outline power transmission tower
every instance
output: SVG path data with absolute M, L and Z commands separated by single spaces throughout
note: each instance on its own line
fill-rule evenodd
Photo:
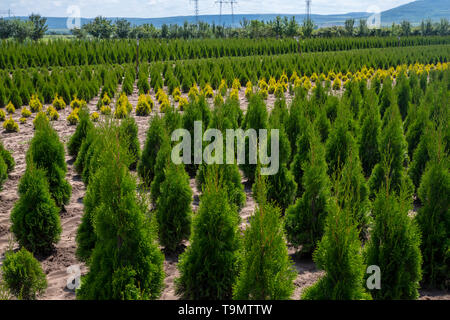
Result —
M 199 0 L 191 0 L 191 2 L 194 1 L 195 13 L 196 21 L 198 24 L 199 10 Z
M 2 10 L 1 9 L 0 14 L 8 14 L 8 18 L 11 18 L 12 13 L 13 14 L 11 10 L 12 9 L 7 9 L 9 10 Z
M 311 23 L 311 4 L 312 0 L 306 0 L 306 18 L 309 24 L 310 21 Z
M 223 4 L 230 4 L 231 8 L 232 16 L 232 24 L 234 24 L 234 5 L 237 4 L 237 0 L 218 0 L 215 2 L 220 4 L 220 20 L 222 23 L 222 12 Z

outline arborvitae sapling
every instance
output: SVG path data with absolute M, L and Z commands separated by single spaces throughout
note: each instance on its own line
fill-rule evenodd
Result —
M 296 145 L 296 149 L 297 151 L 293 158 L 291 165 L 291 170 L 295 180 L 297 184 L 297 197 L 301 197 L 304 191 L 302 179 L 304 174 L 303 167 L 304 167 L 304 163 L 308 161 L 309 152 L 310 152 L 311 137 L 314 133 L 314 128 L 309 121 L 305 118 L 301 118 L 302 120 L 299 125 L 304 128 L 298 137 Z
M 132 159 L 130 166 L 130 170 L 136 169 L 138 162 L 140 158 L 140 146 L 138 136 L 138 128 L 135 119 L 132 117 L 127 117 L 121 121 L 120 130 L 120 137 L 123 145 L 128 147 L 129 154 Z
M 60 140 L 57 133 L 51 126 L 49 122 L 44 119 L 38 119 L 35 124 L 36 128 L 36 132 L 31 142 L 30 147 L 27 153 L 27 165 L 30 166 L 34 163 L 36 167 L 45 170 L 49 186 L 50 193 L 58 206 L 61 207 L 69 202 L 71 195 L 71 186 L 65 178 L 67 167 L 65 160 L 64 146 Z
M 147 133 L 147 137 L 140 161 L 138 165 L 138 172 L 144 183 L 148 187 L 151 183 L 155 175 L 155 167 L 157 155 L 162 143 L 163 137 L 165 133 L 164 128 L 164 121 L 156 114 L 150 121 L 150 125 Z
M 136 183 L 135 179 L 128 170 L 129 163 L 126 149 L 117 146 L 118 137 L 111 140 L 111 149 L 105 151 L 102 160 L 102 166 L 97 172 L 101 186 L 99 196 L 100 204 L 93 215 L 93 222 L 97 239 L 89 264 L 90 269 L 77 292 L 77 299 L 99 300 L 122 299 L 155 299 L 159 297 L 163 284 L 164 273 L 163 268 L 163 255 L 159 250 L 142 207 L 138 202 L 136 194 Z
M 233 291 L 233 298 L 240 300 L 285 300 L 290 298 L 294 290 L 294 281 L 296 274 L 293 264 L 288 254 L 286 243 L 285 234 L 280 209 L 271 204 L 266 201 L 266 183 L 264 178 L 259 177 L 254 185 L 255 193 L 258 203 L 258 207 L 250 221 L 250 225 L 246 230 L 244 235 L 243 246 L 241 253 L 241 270 Z
M 425 285 L 435 288 L 444 288 L 448 290 L 450 286 L 450 214 L 448 198 L 450 200 L 450 184 L 449 161 L 448 155 L 443 154 L 442 145 L 439 153 L 434 154 L 432 159 L 428 164 L 425 172 L 422 177 L 418 195 L 423 205 L 420 209 L 416 218 L 417 222 L 422 234 L 421 250 L 423 257 L 423 281 Z
M 181 243 L 181 241 L 189 238 L 191 231 L 191 214 L 192 191 L 189 184 L 189 178 L 182 165 L 178 166 L 172 164 L 167 167 L 165 171 L 165 179 L 160 188 L 161 194 L 157 202 L 157 217 L 159 229 L 159 236 L 160 244 L 165 247 L 166 251 L 170 252 L 174 252 Z
M 35 253 L 42 254 L 48 254 L 59 240 L 61 232 L 59 210 L 50 194 L 45 172 L 42 170 L 34 167 L 33 164 L 29 164 L 25 173 L 20 182 L 18 191 L 20 196 L 11 213 L 11 217 L 12 225 L 11 229 L 20 245 Z
M 379 144 L 379 140 L 381 132 L 381 120 L 378 105 L 370 104 L 365 111 L 363 118 L 362 123 L 361 131 L 359 139 L 359 155 L 365 177 L 369 177 L 371 175 L 372 171 L 376 164 L 380 161 Z
M 407 153 L 407 144 L 403 132 L 403 127 L 401 117 L 397 106 L 395 104 L 387 110 L 383 122 L 384 128 L 383 126 L 379 147 L 380 156 L 381 160 L 374 168 L 368 183 L 369 183 L 371 198 L 374 198 L 376 193 L 380 190 L 381 186 L 385 183 L 385 179 L 386 175 L 385 168 L 389 167 L 390 170 L 388 174 L 390 182 L 389 186 L 392 191 L 399 192 L 401 186 L 412 191 L 413 185 L 406 172 L 404 165 L 409 159 Z
M 302 180 L 304 192 L 301 198 L 297 199 L 296 203 L 287 209 L 286 214 L 286 222 L 285 222 L 288 240 L 295 246 L 302 246 L 301 250 L 302 254 L 310 255 L 314 250 L 318 242 L 322 238 L 326 217 L 330 210 L 329 197 L 330 199 L 330 181 L 327 172 L 327 165 L 325 159 L 325 148 L 321 145 L 319 136 L 315 133 L 311 137 L 310 151 L 308 157 L 308 161 L 304 162 L 303 167 L 304 174 Z
M 152 182 L 150 186 L 152 203 L 156 206 L 158 199 L 161 194 L 161 186 L 165 179 L 166 174 L 165 173 L 166 168 L 171 164 L 171 151 L 169 139 L 165 134 L 156 158 L 156 163 L 154 167 L 155 175 Z
M 70 139 L 68 146 L 68 150 L 69 154 L 76 157 L 81 146 L 89 131 L 93 128 L 93 124 L 90 117 L 89 112 L 87 108 L 81 108 L 78 113 L 79 123 L 75 132 Z
M 6 252 L 5 259 L 1 268 L 1 276 L 10 292 L 15 295 L 18 299 L 33 300 L 39 295 L 45 292 L 47 285 L 46 277 L 39 262 L 33 257 L 33 255 L 24 248 L 22 248 L 16 252 Z
M 223 300 L 232 298 L 232 288 L 238 274 L 238 263 L 239 237 L 237 213 L 229 203 L 226 189 L 222 188 L 217 176 L 217 172 L 212 171 L 208 176 L 200 201 L 199 210 L 193 221 L 193 233 L 190 240 L 191 244 L 180 257 L 178 268 L 180 272 L 180 276 L 176 281 L 177 292 L 187 299 L 202 300 Z
M 317 266 L 325 271 L 325 275 L 303 293 L 301 299 L 308 300 L 352 300 L 371 299 L 370 294 L 365 292 L 363 279 L 364 275 L 365 267 L 361 253 L 361 244 L 358 236 L 358 232 L 351 214 L 348 210 L 340 208 L 337 204 L 333 203 L 330 207 L 330 211 L 326 219 L 326 224 L 324 234 L 313 257 Z
M 368 244 L 366 248 L 366 261 L 367 265 L 375 265 L 380 268 L 381 276 L 381 289 L 372 290 L 373 299 L 382 300 L 416 299 L 419 295 L 418 290 L 420 281 L 422 277 L 421 270 L 422 259 L 420 249 L 420 234 L 415 221 L 407 213 L 412 209 L 410 193 L 401 191 L 399 196 L 389 190 L 393 190 L 383 186 L 378 193 L 373 206 L 373 214 L 375 218 L 375 225 Z M 386 178 L 387 186 L 390 178 Z

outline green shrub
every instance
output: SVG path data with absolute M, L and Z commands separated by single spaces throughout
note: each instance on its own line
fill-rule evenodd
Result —
M 121 143 L 125 146 L 128 146 L 129 155 L 131 158 L 130 170 L 136 169 L 138 162 L 140 158 L 140 144 L 138 138 L 138 128 L 135 119 L 131 117 L 122 120 L 121 122 L 119 135 L 122 141 Z
M 48 185 L 44 171 L 33 167 L 33 164 L 29 164 L 26 172 L 20 181 L 18 193 L 20 197 L 18 201 L 11 212 L 12 230 L 20 245 L 35 253 L 48 254 L 53 249 L 53 245 L 59 241 L 61 230 L 59 210 L 50 194 Z
M 176 279 L 177 293 L 187 299 L 202 300 L 223 300 L 232 298 L 232 288 L 238 273 L 238 262 L 239 239 L 237 213 L 229 203 L 226 189 L 221 188 L 217 180 L 213 180 L 216 175 L 215 171 L 208 175 L 206 186 L 201 197 L 199 210 L 193 221 L 193 233 L 190 240 L 191 245 L 187 249 L 180 257 L 178 268 L 180 272 L 180 277 Z
M 11 116 L 10 117 L 10 118 L 6 120 L 3 124 L 3 128 L 7 131 L 5 132 L 19 132 L 19 125 L 13 120 Z
M 191 213 L 192 191 L 189 184 L 189 177 L 182 166 L 169 165 L 165 171 L 165 179 L 160 188 L 160 195 L 157 202 L 157 217 L 159 229 L 159 236 L 160 244 L 169 252 L 174 252 L 182 240 L 189 238 L 191 231 Z
M 138 172 L 143 181 L 146 186 L 150 186 L 154 178 L 155 174 L 154 170 L 156 162 L 157 155 L 162 143 L 163 139 L 163 135 L 165 134 L 164 123 L 160 116 L 156 115 L 150 119 L 149 128 L 147 132 L 147 136 L 145 144 L 140 161 L 138 165 Z
M 336 204 L 333 204 L 334 208 L 330 210 L 326 220 L 324 235 L 314 253 L 314 260 L 319 269 L 325 270 L 325 275 L 313 285 L 305 290 L 301 298 L 305 300 L 352 300 L 371 299 L 370 294 L 366 293 L 363 284 L 363 280 L 365 268 L 361 252 L 361 244 L 358 237 L 358 232 L 356 227 L 353 223 L 353 219 L 351 213 L 344 209 L 339 208 Z
M 412 209 L 409 191 L 398 196 L 388 192 L 382 187 L 377 196 L 373 206 L 373 214 L 375 218 L 375 225 L 368 244 L 366 248 L 366 261 L 367 265 L 375 265 L 379 267 L 381 272 L 382 282 L 381 289 L 372 291 L 373 299 L 382 300 L 416 299 L 419 295 L 418 290 L 420 281 L 422 277 L 421 270 L 422 259 L 420 249 L 420 234 L 415 221 L 408 216 L 408 211 Z M 390 181 L 387 177 L 385 181 Z
M 449 204 L 448 199 L 450 199 L 450 178 L 448 156 L 444 156 L 430 161 L 425 172 L 422 177 L 420 187 L 418 191 L 419 198 L 424 206 L 420 208 L 416 219 L 422 234 L 421 250 L 423 257 L 423 282 L 427 285 L 435 288 L 439 287 L 449 289 L 450 285 L 450 222 Z
M 381 122 L 379 110 L 377 105 L 370 104 L 367 108 L 366 112 L 363 118 L 360 136 L 359 139 L 359 155 L 363 169 L 365 177 L 369 177 L 371 175 L 372 171 L 376 164 L 380 161 L 379 145 L 379 140 L 381 132 Z
M 285 300 L 290 298 L 294 290 L 294 281 L 296 273 L 288 253 L 283 225 L 281 218 L 281 210 L 266 201 L 266 188 L 264 178 L 259 178 L 254 185 L 255 192 L 258 203 L 258 207 L 250 221 L 250 225 L 246 230 L 244 235 L 243 246 L 241 253 L 242 259 L 240 272 L 233 291 L 233 298 L 240 300 Z
M 78 113 L 80 121 L 75 132 L 71 137 L 68 143 L 68 151 L 71 156 L 77 156 L 79 150 L 82 144 L 88 133 L 93 127 L 93 125 L 89 115 L 89 111 L 85 108 L 82 108 Z
M 35 135 L 31 141 L 29 149 L 27 153 L 27 165 L 35 164 L 37 168 L 45 170 L 51 195 L 59 207 L 69 203 L 71 195 L 71 187 L 65 178 L 67 167 L 65 160 L 64 144 L 59 139 L 57 132 L 53 129 L 49 123 L 43 119 L 37 119 Z
M 163 268 L 163 255 L 158 249 L 150 223 L 146 218 L 143 206 L 138 202 L 136 191 L 136 183 L 135 179 L 128 170 L 127 152 L 125 148 L 117 146 L 117 140 L 110 139 L 111 148 L 104 150 L 101 160 L 102 164 L 97 173 L 100 185 L 98 200 L 99 204 L 93 213 L 92 218 L 97 238 L 96 244 L 89 261 L 89 272 L 82 281 L 81 287 L 77 291 L 77 299 L 87 300 L 150 299 L 155 299 L 159 297 L 163 286 L 164 273 Z
M 2 267 L 2 276 L 6 285 L 13 294 L 20 299 L 25 299 L 27 300 L 36 299 L 37 295 L 44 293 L 47 286 L 47 282 L 46 277 L 39 263 L 30 252 L 23 248 L 21 250 L 15 253 L 7 252 Z
M 330 182 L 327 173 L 327 165 L 325 161 L 325 152 L 318 136 L 315 133 L 311 138 L 311 142 L 308 161 L 303 164 L 303 169 L 304 173 L 302 180 L 304 192 L 301 198 L 297 199 L 294 205 L 290 206 L 286 212 L 286 219 L 285 223 L 288 240 L 295 246 L 302 246 L 301 250 L 302 254 L 310 255 L 314 250 L 318 242 L 322 237 L 325 224 L 325 220 L 330 210 L 329 198 L 330 196 Z

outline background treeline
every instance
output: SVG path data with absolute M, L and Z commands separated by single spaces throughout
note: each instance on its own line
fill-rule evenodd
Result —
M 76 37 L 81 38 L 89 36 L 102 39 L 117 38 L 157 38 L 170 39 L 181 38 L 185 39 L 226 38 L 260 38 L 275 37 L 279 38 L 306 37 L 332 37 L 355 36 L 361 37 L 368 36 L 407 36 L 414 35 L 418 36 L 443 35 L 448 35 L 450 31 L 448 19 L 444 18 L 438 23 L 434 23 L 430 20 L 422 21 L 421 26 L 415 27 L 408 21 L 402 21 L 400 25 L 394 24 L 390 27 L 378 28 L 369 28 L 366 18 L 355 22 L 355 19 L 349 19 L 345 22 L 345 26 L 340 26 L 317 28 L 313 21 L 305 21 L 301 24 L 294 18 L 283 17 L 278 16 L 275 20 L 266 21 L 252 20 L 243 19 L 240 23 L 240 27 L 228 27 L 204 22 L 192 23 L 185 22 L 182 26 L 174 24 L 170 25 L 164 24 L 159 29 L 149 23 L 139 26 L 133 26 L 126 19 L 119 19 L 114 22 L 103 17 L 99 16 L 91 22 L 72 32 Z
M 404 37 L 400 39 L 395 37 L 375 38 L 365 38 L 308 39 L 298 42 L 294 39 L 284 39 L 280 40 L 272 39 L 255 40 L 231 39 L 225 41 L 216 39 L 200 40 L 169 40 L 151 39 L 140 41 L 139 49 L 140 61 L 148 61 L 181 60 L 207 58 L 234 57 L 242 57 L 260 55 L 299 54 L 311 52 L 339 51 L 357 49 L 382 48 L 445 44 L 450 44 L 450 36 L 436 36 L 434 37 Z M 82 40 L 76 41 L 52 40 L 47 42 L 36 42 L 33 46 L 12 41 L 4 41 L 0 47 L 0 69 L 7 69 L 38 67 L 63 66 L 95 64 L 119 64 L 135 62 L 137 45 L 136 40 L 125 40 L 91 41 Z

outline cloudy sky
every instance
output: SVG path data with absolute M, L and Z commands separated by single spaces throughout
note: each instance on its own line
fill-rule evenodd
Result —
M 25 16 L 31 13 L 38 13 L 44 16 L 59 17 L 66 17 L 77 12 L 83 17 L 94 17 L 100 15 L 111 17 L 143 17 L 147 18 L 194 15 L 194 2 L 190 0 L 0 0 L 0 12 L 4 14 L 10 8 L 15 16 Z M 411 0 L 312 0 L 312 12 L 316 14 L 323 14 L 372 11 L 376 9 L 383 11 L 412 1 Z M 284 13 L 288 14 L 305 13 L 305 0 L 237 0 L 238 4 L 235 7 L 235 13 L 239 14 L 262 13 Z M 219 14 L 219 4 L 214 0 L 199 0 L 200 14 Z M 231 13 L 230 5 L 224 5 L 223 14 Z

